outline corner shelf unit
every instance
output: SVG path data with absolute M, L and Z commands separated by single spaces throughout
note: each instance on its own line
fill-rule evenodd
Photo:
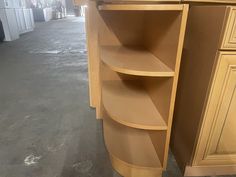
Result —
M 103 118 L 104 137 L 106 146 L 110 156 L 113 167 L 123 176 L 128 177 L 157 177 L 162 175 L 162 171 L 166 169 L 170 134 L 177 82 L 187 16 L 188 5 L 176 4 L 137 5 L 133 4 L 101 4 L 97 7 L 99 11 L 98 26 L 99 62 L 99 78 L 98 95 L 100 104 L 96 107 L 99 112 L 99 117 Z

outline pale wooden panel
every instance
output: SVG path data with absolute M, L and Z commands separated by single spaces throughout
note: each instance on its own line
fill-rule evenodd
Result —
M 165 131 L 150 131 L 148 132 L 154 147 L 161 163 L 162 164 L 164 164 L 165 159 L 167 155 L 165 154 L 166 148 L 166 144 L 167 132 Z
M 222 166 L 216 165 L 194 166 L 186 166 L 186 167 L 185 171 L 184 176 L 197 176 L 197 177 L 201 176 L 205 176 L 228 175 L 235 175 L 236 173 L 236 165 L 234 164 L 230 165 L 224 165 Z
M 233 96 L 231 96 L 230 104 L 228 107 L 227 117 L 225 119 L 224 126 L 220 137 L 219 140 L 216 151 L 218 155 L 219 154 L 236 154 L 236 133 L 235 129 L 236 121 L 235 117 L 236 113 L 236 92 L 235 87 L 236 79 L 236 71 L 234 71 L 234 81 L 228 81 L 232 83 L 229 84 L 234 84 L 233 92 Z M 224 103 L 223 101 L 222 103 Z
M 236 8 L 232 6 L 227 8 L 227 22 L 224 29 L 224 33 L 221 46 L 221 49 L 234 50 L 236 50 Z
M 236 124 L 235 114 L 236 103 L 235 99 L 236 79 L 236 52 L 220 52 L 216 71 L 211 89 L 206 111 L 204 115 L 204 122 L 201 134 L 199 145 L 198 153 L 195 159 L 195 163 L 202 165 L 230 165 L 236 163 L 236 152 L 235 139 L 234 135 L 236 134 L 235 124 Z
M 102 20 L 99 26 L 99 42 L 100 46 L 122 45 L 126 45 L 139 46 L 142 44 L 143 36 L 143 15 L 144 11 L 101 11 L 99 12 L 102 18 Z
M 99 88 L 98 90 L 99 84 L 99 79 L 98 75 L 99 71 L 99 62 L 98 43 L 98 16 L 98 12 L 96 6 L 96 2 L 92 1 L 88 1 L 88 6 L 85 10 L 86 33 L 87 37 L 87 41 L 88 59 L 88 68 L 89 84 L 90 107 L 97 107 L 99 104 L 98 95 L 99 97 Z
M 125 177 L 162 177 L 162 170 L 161 168 L 159 169 L 141 168 L 133 166 L 129 166 L 131 165 L 121 160 L 110 154 L 110 157 L 113 168 L 120 174 Z
M 144 89 L 142 85 L 138 84 L 137 81 L 106 81 L 102 83 L 102 99 L 104 107 L 107 112 L 111 118 L 120 123 L 124 125 L 136 128 L 154 130 L 166 130 L 167 126 L 165 122 L 155 106 L 149 96 Z
M 208 88 L 210 84 L 212 71 L 215 67 L 214 63 L 217 49 L 218 49 L 221 32 L 222 27 L 225 15 L 226 7 L 218 6 L 192 6 L 189 13 L 185 43 L 180 72 L 180 77 L 178 85 L 177 97 L 175 107 L 171 140 L 171 148 L 178 163 L 182 170 L 184 170 L 186 164 L 192 164 L 192 159 L 194 155 L 195 144 L 198 134 L 199 127 L 201 124 L 202 117 L 201 115 L 204 111 L 205 101 L 208 94 Z
M 87 5 L 89 0 L 74 0 L 74 4 L 77 6 L 80 6 Z
M 147 168 L 151 170 L 157 170 L 162 168 L 162 166 L 157 155 L 150 138 L 147 131 L 127 127 L 115 122 L 108 117 L 106 116 L 103 121 L 105 143 L 108 150 L 111 155 L 130 165 L 132 169 L 132 166 L 138 168 Z
M 101 66 L 100 64 L 101 70 L 100 68 L 101 72 L 100 71 L 101 78 L 101 82 L 109 80 L 115 81 L 116 80 L 121 80 L 121 78 L 119 74 L 119 73 L 112 71 L 107 65 L 102 62 L 101 61 Z
M 103 5 L 99 5 L 98 8 L 100 10 L 110 10 L 114 11 L 115 10 L 122 11 L 126 10 L 133 11 L 131 10 L 137 11 L 139 10 L 144 11 L 142 10 L 149 11 L 171 11 L 171 10 L 175 11 L 179 11 L 183 10 L 184 5 L 179 4 L 173 5 L 175 4 L 160 4 L 156 5 L 152 4 L 148 5 L 149 4 L 144 4 L 140 5 L 136 4 L 101 4 Z
M 131 47 L 117 46 L 102 46 L 100 52 L 101 60 L 109 66 L 114 71 L 126 74 L 144 76 L 164 76 L 162 77 L 169 76 L 174 76 L 174 72 L 157 58 L 148 51 L 144 49 L 140 48 Z
M 149 77 L 147 78 L 143 78 L 143 82 L 147 92 L 149 95 L 153 103 L 159 111 L 166 123 L 167 122 L 168 124 L 169 112 L 170 110 L 171 94 L 173 83 L 173 78 L 161 78 L 153 77 Z
M 117 72 L 112 71 L 107 65 L 102 62 L 101 61 L 100 68 L 100 82 L 102 83 L 104 81 L 115 81 L 128 80 L 126 81 L 133 80 L 137 80 L 135 81 L 139 82 L 140 78 L 136 76 L 129 75 L 123 74 L 121 74 Z M 102 103 L 98 106 L 100 111 L 99 113 L 99 117 L 101 118 L 103 117 L 104 109 L 102 105 Z M 99 97 L 101 94 L 100 92 Z
M 151 11 L 153 12 L 145 13 L 144 43 L 145 47 L 164 63 L 173 70 L 175 70 L 177 53 L 178 47 L 180 28 L 182 16 L 182 13 L 177 11 L 169 11 L 159 12 Z

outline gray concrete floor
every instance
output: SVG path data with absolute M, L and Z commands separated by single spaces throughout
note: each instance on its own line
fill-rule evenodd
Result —
M 117 173 L 113 171 L 103 142 L 101 121 L 95 120 L 95 111 L 89 107 L 87 68 L 87 60 L 84 25 L 83 21 L 79 18 L 71 18 L 45 23 L 37 24 L 35 31 L 24 35 L 18 40 L 12 42 L 0 44 L 0 177 L 120 177 Z M 162 176 L 169 177 L 182 177 L 173 157 L 170 155 L 167 172 Z

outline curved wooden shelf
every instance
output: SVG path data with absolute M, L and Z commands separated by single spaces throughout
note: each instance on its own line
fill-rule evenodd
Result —
M 113 70 L 117 72 L 131 75 L 144 76 L 154 76 L 169 77 L 173 77 L 174 75 L 174 71 L 172 70 L 150 52 L 144 49 L 131 47 L 117 46 L 102 46 L 100 52 L 101 56 L 101 60 L 106 64 Z
M 162 166 L 149 136 L 148 132 L 144 130 L 135 129 L 124 126 L 115 122 L 107 117 L 103 121 L 105 143 L 108 151 L 110 155 L 113 167 L 123 176 L 132 177 L 157 177 L 161 176 L 162 172 Z
M 102 89 L 102 101 L 105 109 L 109 116 L 115 121 L 127 126 L 135 128 L 151 130 L 166 130 L 167 126 L 165 122 L 153 103 L 151 99 L 144 89 L 141 85 L 137 84 L 137 81 L 134 82 L 130 81 L 124 82 L 126 81 L 104 81 Z

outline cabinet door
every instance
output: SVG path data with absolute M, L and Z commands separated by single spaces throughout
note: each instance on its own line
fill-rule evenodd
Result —
M 208 103 L 206 104 L 206 108 L 199 140 L 199 143 L 196 150 L 196 155 L 194 161 L 194 165 L 227 165 L 236 163 L 236 52 L 220 52 L 218 56 L 218 62 L 209 97 Z
M 231 6 L 227 8 L 227 14 L 228 14 L 226 18 L 226 23 L 225 27 L 223 31 L 223 36 L 220 48 L 222 49 L 231 50 L 236 50 L 236 7 L 232 6 Z

